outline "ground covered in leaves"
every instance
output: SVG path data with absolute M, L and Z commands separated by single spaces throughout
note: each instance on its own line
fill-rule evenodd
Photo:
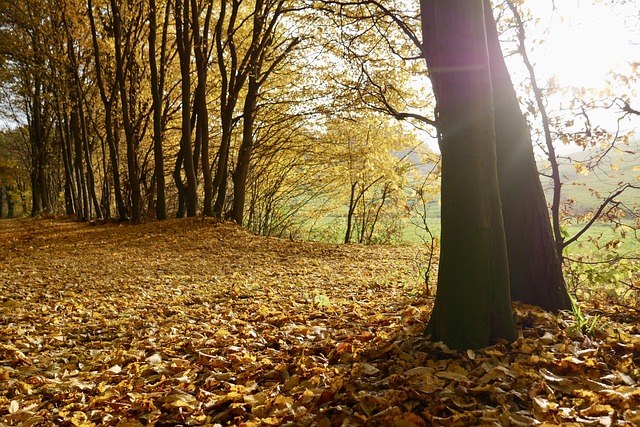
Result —
M 0 220 L 0 425 L 15 426 L 277 426 L 385 426 L 406 427 L 439 426 L 640 425 L 640 338 L 635 313 L 611 320 L 603 312 L 593 337 L 583 334 L 570 314 L 553 315 L 517 303 L 514 308 L 520 336 L 514 344 L 501 344 L 479 351 L 453 352 L 423 336 L 433 299 L 424 297 L 419 272 L 422 249 L 409 246 L 326 245 L 254 236 L 232 225 L 200 219 L 175 220 L 132 227 L 113 224 L 92 226 L 63 219 L 29 220 Z

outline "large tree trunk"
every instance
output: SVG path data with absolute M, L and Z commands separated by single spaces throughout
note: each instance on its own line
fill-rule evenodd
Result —
M 521 111 L 515 91 L 503 57 L 489 0 L 484 0 L 486 26 L 491 68 L 495 122 L 498 174 L 508 252 L 511 290 L 511 298 L 549 310 L 569 309 L 571 304 L 562 273 L 562 265 L 555 248 L 547 205 L 535 161 L 530 133 L 526 120 Z
M 495 135 L 489 62 L 485 31 L 483 0 L 421 0 L 421 13 L 426 56 L 437 101 L 439 129 L 441 133 L 442 173 L 442 230 L 441 253 L 436 301 L 427 331 L 434 340 L 444 341 L 449 347 L 457 349 L 485 347 L 497 339 L 515 339 L 515 331 L 511 310 L 507 253 L 499 193 L 495 149 Z

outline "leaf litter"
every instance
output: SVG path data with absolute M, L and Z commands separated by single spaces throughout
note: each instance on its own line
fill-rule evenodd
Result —
M 322 244 L 254 236 L 233 225 L 199 218 L 150 223 L 134 227 L 111 224 L 92 226 L 64 219 L 0 221 L 0 425 L 5 426 L 273 426 L 534 426 L 569 425 L 640 426 L 640 394 L 639 381 L 640 335 L 637 323 L 606 322 L 593 337 L 584 334 L 569 313 L 552 314 L 519 303 L 513 304 L 520 337 L 513 343 L 498 343 L 483 350 L 456 352 L 423 336 L 433 300 L 424 297 L 417 258 L 425 248 L 400 245 L 371 246 Z

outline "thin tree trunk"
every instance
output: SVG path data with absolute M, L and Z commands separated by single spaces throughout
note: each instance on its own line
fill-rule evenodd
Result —
M 191 47 L 189 29 L 189 0 L 175 0 L 176 35 L 180 60 L 180 64 L 182 81 L 181 87 L 182 91 L 182 135 L 180 144 L 185 172 L 187 181 L 187 217 L 196 216 L 198 203 L 197 198 L 197 182 L 193 158 L 193 154 L 191 140 L 191 125 L 190 121 L 191 107 L 191 80 L 190 76 L 191 70 Z
M 67 115 L 62 113 L 62 108 L 58 98 L 57 101 L 57 109 L 58 131 L 62 150 L 61 154 L 63 162 L 65 181 L 64 187 L 65 189 L 65 215 L 73 215 L 76 213 L 77 197 L 75 191 L 72 167 L 72 155 L 69 125 Z
M 196 138 L 201 154 L 204 191 L 203 212 L 204 216 L 213 216 L 212 204 L 213 196 L 213 186 L 211 169 L 209 155 L 209 117 L 206 99 L 208 59 L 207 57 L 208 47 L 208 38 L 213 2 L 209 2 L 201 35 L 199 13 L 196 0 L 191 0 L 194 46 L 194 51 L 196 63 L 197 77 L 198 82 L 195 96 L 194 109 L 197 114 L 196 131 Z M 194 163 L 197 163 L 197 159 L 198 155 L 196 150 L 194 153 Z
M 80 134 L 78 112 L 73 108 L 70 114 L 71 132 L 72 139 L 74 142 L 74 169 L 76 173 L 76 179 L 78 187 L 77 191 L 79 198 L 80 205 L 77 214 L 79 219 L 85 221 L 89 220 L 90 215 L 89 210 L 89 199 L 86 184 L 84 167 L 82 153 L 83 153 L 82 142 Z
M 153 136 L 154 146 L 154 171 L 156 182 L 156 219 L 163 220 L 167 219 L 167 215 L 165 191 L 164 159 L 163 148 L 163 114 L 162 95 L 164 88 L 164 78 L 159 75 L 156 54 L 156 37 L 157 27 L 156 4 L 155 0 L 149 0 L 150 9 L 149 18 L 149 39 L 151 82 L 151 89 L 153 100 L 153 128 L 154 132 Z M 166 43 L 163 37 L 160 58 L 161 66 L 164 67 L 165 49 Z
M 184 156 L 181 148 L 177 155 L 175 164 L 173 174 L 174 181 L 178 192 L 178 207 L 176 215 L 177 218 L 182 218 L 186 215 L 188 194 L 187 196 L 187 189 L 182 179 L 181 173 Z
M 47 159 L 46 138 L 45 140 L 44 119 L 42 109 L 42 84 L 40 78 L 36 77 L 33 83 L 34 90 L 31 101 L 32 108 L 30 126 L 29 125 L 31 148 L 32 146 L 32 169 L 31 173 L 32 195 L 32 217 L 43 212 L 47 213 L 51 211 L 50 199 L 47 189 L 46 169 Z
M 355 182 L 351 184 L 350 190 L 350 194 L 349 205 L 347 216 L 347 222 L 344 240 L 345 245 L 346 244 L 350 243 L 351 237 L 353 219 L 354 213 L 356 206 L 357 200 L 355 197 L 355 191 L 357 184 L 359 183 Z
M 130 114 L 129 95 L 127 89 L 125 75 L 126 63 L 122 50 L 122 32 L 120 11 L 116 0 L 111 0 L 111 4 L 113 16 L 113 25 L 115 50 L 116 68 L 116 77 L 118 84 L 120 94 L 122 115 L 122 119 L 127 145 L 126 153 L 127 155 L 127 166 L 131 196 L 131 223 L 136 224 L 141 223 L 141 194 L 138 162 L 137 157 L 137 153 L 138 143 L 136 134 L 134 132 Z
M 97 31 L 93 14 L 93 7 L 92 0 L 87 0 L 88 12 L 92 36 L 92 40 L 97 81 L 101 99 L 105 110 L 104 120 L 105 126 L 105 133 L 109 149 L 110 161 L 112 170 L 113 186 L 114 194 L 119 220 L 129 220 L 128 209 L 123 198 L 119 165 L 119 147 L 114 134 L 113 105 L 116 94 L 118 91 L 118 81 L 114 82 L 111 93 L 107 96 L 103 77 L 102 64 L 97 36 Z
M 88 195 L 94 207 L 96 217 L 102 217 L 102 213 L 95 189 L 95 176 L 91 159 L 91 153 L 89 143 L 89 137 L 87 133 L 87 123 L 84 111 L 85 100 L 80 81 L 79 72 L 79 67 L 77 62 L 73 40 L 68 27 L 65 21 L 65 28 L 67 36 L 67 55 L 70 62 L 69 72 L 73 77 L 72 108 L 77 109 L 80 129 L 80 136 L 82 139 L 82 146 L 84 154 L 84 160 L 86 168 L 86 182 Z
M 244 218 L 244 209 L 246 197 L 246 185 L 253 148 L 254 140 L 253 132 L 254 128 L 255 113 L 257 105 L 257 99 L 259 86 L 254 76 L 249 76 L 248 89 L 245 100 L 243 115 L 243 137 L 238 156 L 236 167 L 233 176 L 234 187 L 233 210 L 233 220 L 242 227 Z

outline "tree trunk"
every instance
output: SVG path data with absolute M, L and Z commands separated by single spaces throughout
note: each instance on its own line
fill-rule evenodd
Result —
M 496 339 L 515 340 L 515 331 L 511 309 L 507 252 L 499 194 L 495 148 L 495 135 L 488 51 L 485 32 L 483 0 L 421 0 L 421 13 L 425 52 L 436 97 L 442 158 L 442 230 L 441 253 L 436 301 L 427 330 L 434 340 L 441 340 L 454 349 L 477 348 L 489 345 Z
M 199 143 L 201 154 L 204 191 L 203 215 L 208 216 L 213 216 L 212 204 L 213 198 L 213 189 L 212 176 L 209 155 L 209 120 L 208 109 L 206 99 L 207 81 L 208 59 L 208 40 L 209 28 L 213 2 L 209 2 L 206 13 L 203 28 L 201 33 L 199 14 L 196 0 L 191 0 L 193 30 L 194 46 L 194 52 L 196 63 L 197 77 L 198 81 L 196 89 L 194 108 L 197 115 L 196 130 L 197 134 L 196 138 Z M 196 160 L 198 154 L 194 153 L 194 163 Z
M 91 160 L 91 155 L 87 132 L 85 117 L 83 111 L 83 104 L 80 99 L 77 107 L 79 111 L 79 123 L 81 127 L 81 136 L 83 143 L 83 148 L 84 158 L 87 174 L 87 187 L 88 195 L 94 207 L 96 217 L 102 217 L 102 213 L 95 189 L 95 176 Z
M 137 156 L 138 141 L 137 136 L 134 132 L 132 120 L 131 121 L 129 92 L 127 90 L 125 75 L 125 60 L 122 50 L 122 34 L 120 10 L 117 4 L 116 0 L 111 0 L 112 11 L 113 15 L 113 24 L 116 66 L 116 77 L 120 94 L 122 115 L 122 119 L 127 145 L 127 166 L 131 196 L 131 223 L 136 224 L 141 221 L 141 196 L 138 161 Z
M 70 34 L 69 29 L 65 22 L 65 28 L 67 36 L 67 55 L 70 62 L 69 73 L 73 78 L 73 89 L 71 93 L 72 103 L 71 108 L 77 110 L 83 151 L 86 170 L 86 180 L 88 195 L 94 208 L 96 217 L 102 217 L 102 213 L 95 189 L 95 176 L 91 159 L 91 152 L 89 144 L 89 138 L 87 130 L 87 122 L 84 111 L 85 101 L 79 74 L 79 67 L 77 62 L 73 39 Z
M 163 84 L 164 80 L 159 74 L 156 56 L 156 41 L 157 23 L 156 4 L 155 0 L 149 0 L 150 11 L 149 14 L 149 40 L 150 60 L 151 82 L 151 89 L 153 100 L 153 125 L 154 171 L 156 182 L 156 217 L 159 221 L 167 219 L 167 214 L 165 192 L 164 157 L 163 152 L 163 128 L 162 117 L 163 109 L 162 102 Z M 162 67 L 164 62 L 165 42 L 163 38 L 161 50 L 160 61 Z
M 61 154 L 63 163 L 65 182 L 64 186 L 65 190 L 65 214 L 70 216 L 76 213 L 77 198 L 75 192 L 72 168 L 72 153 L 69 126 L 67 115 L 62 113 L 62 107 L 57 99 L 57 112 L 58 130 L 61 146 Z
M 176 214 L 176 218 L 181 218 L 185 217 L 187 208 L 187 189 L 182 179 L 181 173 L 183 160 L 184 156 L 181 149 L 180 149 L 177 155 L 175 164 L 173 174 L 174 181 L 178 192 L 178 208 Z
M 512 299 L 539 306 L 547 310 L 569 309 L 571 304 L 562 272 L 562 266 L 555 247 L 547 205 L 536 165 L 530 132 L 518 101 L 502 52 L 489 0 L 484 0 L 487 36 L 491 66 L 496 138 L 496 150 L 500 190 L 509 262 L 511 294 Z
M 191 47 L 189 31 L 189 0 L 175 0 L 175 7 L 176 34 L 180 63 L 182 82 L 181 88 L 182 92 L 182 135 L 180 145 L 183 157 L 182 160 L 184 166 L 187 182 L 187 216 L 197 216 L 197 181 L 193 159 L 193 155 L 191 141 L 191 125 L 190 121 L 191 107 L 191 80 L 190 76 L 191 70 Z
M 246 183 L 249 171 L 254 142 L 253 131 L 259 86 L 254 75 L 249 77 L 247 95 L 246 93 L 243 115 L 243 137 L 235 170 L 233 176 L 234 188 L 233 211 L 233 220 L 242 227 L 244 219 L 244 211 L 246 196 Z
M 31 180 L 32 192 L 32 217 L 43 212 L 50 212 L 51 208 L 47 185 L 46 172 L 46 165 L 48 160 L 44 125 L 44 115 L 42 109 L 42 84 L 39 77 L 35 77 L 33 84 L 34 89 L 31 101 L 31 118 L 29 126 L 32 162 Z
M 237 0 L 232 0 L 231 9 L 227 22 L 227 2 L 223 1 L 220 5 L 220 12 L 214 33 L 218 68 L 220 72 L 221 85 L 220 108 L 221 134 L 220 144 L 217 154 L 218 161 L 215 174 L 212 183 L 212 191 L 217 194 L 213 208 L 213 215 L 219 218 L 223 217 L 223 211 L 226 198 L 227 187 L 229 154 L 233 127 L 233 117 L 240 90 L 243 86 L 247 75 L 245 70 L 238 70 L 238 59 L 234 39 L 234 28 L 241 2 Z M 227 58 L 226 45 L 230 48 L 228 54 L 232 59 L 227 67 Z M 227 29 L 226 34 L 224 30 L 225 22 Z
M 119 166 L 119 148 L 114 135 L 114 123 L 112 110 L 116 92 L 118 91 L 118 82 L 114 82 L 110 95 L 107 95 L 103 78 L 102 64 L 100 54 L 97 36 L 97 31 L 93 14 L 93 7 L 92 0 L 88 0 L 88 12 L 92 36 L 92 40 L 97 81 L 101 99 L 103 103 L 105 111 L 104 119 L 105 125 L 105 134 L 109 150 L 112 173 L 114 194 L 118 215 L 120 220 L 128 220 L 128 210 L 123 198 Z
M 355 195 L 355 191 L 358 184 L 357 180 L 351 184 L 350 193 L 349 206 L 347 216 L 347 221 L 344 242 L 346 244 L 350 243 L 353 223 L 353 218 L 356 206 L 358 200 Z
M 217 190 L 217 194 L 213 208 L 213 215 L 218 218 L 222 218 L 226 196 L 228 176 L 228 164 L 230 147 L 232 124 L 232 120 L 229 116 L 226 120 L 223 116 L 222 121 L 223 126 L 222 133 L 221 144 L 218 151 L 218 163 L 215 176 L 213 180 L 213 188 Z
M 74 143 L 74 170 L 76 174 L 78 201 L 77 215 L 79 220 L 85 221 L 89 219 L 89 205 L 88 194 L 86 188 L 86 184 L 84 168 L 82 156 L 82 143 L 80 135 L 78 112 L 73 108 L 70 115 L 71 137 Z
M 7 211 L 7 218 L 13 218 L 15 214 L 14 213 L 15 202 L 14 201 L 12 196 L 12 192 L 13 188 L 11 187 L 7 187 L 6 189 Z

